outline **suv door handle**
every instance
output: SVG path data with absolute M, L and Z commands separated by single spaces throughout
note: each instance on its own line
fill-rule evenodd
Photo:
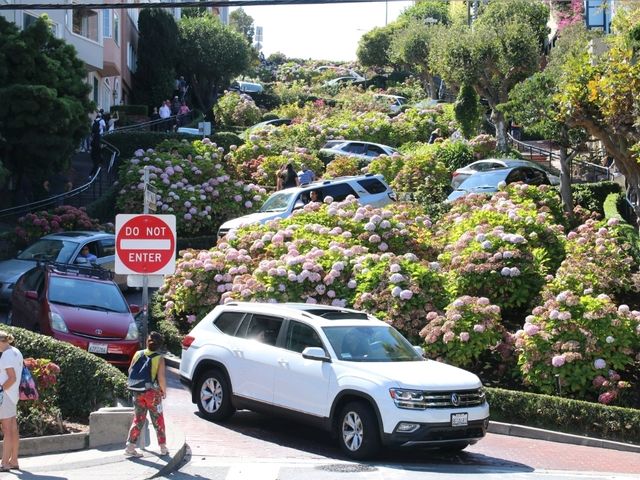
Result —
M 231 350 L 237 355 L 240 355 L 244 352 L 240 349 L 235 348 Z
M 289 362 L 281 358 L 277 361 L 279 365 L 284 366 L 288 366 L 289 364 Z

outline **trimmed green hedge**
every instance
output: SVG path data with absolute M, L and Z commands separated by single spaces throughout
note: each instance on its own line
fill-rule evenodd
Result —
M 118 193 L 121 188 L 118 184 L 114 184 L 96 200 L 86 206 L 87 215 L 91 218 L 96 218 L 101 222 L 113 222 L 114 218 L 115 206 Z
M 213 233 L 215 234 L 205 236 L 195 237 L 181 237 L 177 238 L 177 242 L 176 249 L 179 253 L 182 250 L 190 248 L 194 249 L 203 250 L 208 250 L 212 248 L 216 245 L 217 241 L 217 234 Z
M 126 159 L 133 157 L 135 151 L 141 148 L 143 149 L 154 148 L 160 143 L 165 140 L 186 140 L 190 142 L 201 139 L 199 137 L 182 133 L 168 132 L 133 131 L 127 132 L 114 133 L 107 136 L 105 140 L 112 144 L 119 149 L 121 158 Z M 211 141 L 222 147 L 227 151 L 230 145 L 234 144 L 239 146 L 244 143 L 242 139 L 234 133 L 230 132 L 217 132 L 210 136 Z
M 2 329 L 14 335 L 15 339 L 14 346 L 20 350 L 24 358 L 46 358 L 57 364 L 60 368 L 59 381 L 59 407 L 64 418 L 73 418 L 88 419 L 90 413 L 103 406 L 114 406 L 118 398 L 124 399 L 129 397 L 126 385 L 126 376 L 119 370 L 102 359 L 68 343 L 64 342 L 20 328 L 5 325 Z
M 148 107 L 145 105 L 118 105 L 110 107 L 112 112 L 116 111 L 124 113 L 128 115 L 132 115 L 143 116 L 148 117 Z
M 495 421 L 524 425 L 567 433 L 636 444 L 640 444 L 640 410 L 605 405 L 553 396 L 507 390 L 495 388 L 487 388 L 487 397 L 490 405 L 491 413 L 490 418 Z
M 597 212 L 602 215 L 604 214 L 603 206 L 608 195 L 612 193 L 620 193 L 621 189 L 620 185 L 614 182 L 607 181 L 605 182 L 574 184 L 572 186 L 572 193 L 574 204 L 580 206 L 589 210 Z

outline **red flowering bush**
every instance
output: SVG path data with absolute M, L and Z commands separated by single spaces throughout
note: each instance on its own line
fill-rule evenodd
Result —
M 51 432 L 63 433 L 61 412 L 58 406 L 58 376 L 60 369 L 58 365 L 47 359 L 26 358 L 24 362 L 31 372 L 36 384 L 39 395 L 38 400 L 18 401 L 18 418 L 21 434 L 25 436 L 41 436 Z
M 42 211 L 34 213 L 30 213 L 18 219 L 18 225 L 14 231 L 17 246 L 20 247 L 28 245 L 43 236 L 52 233 L 73 230 L 88 230 L 92 231 L 105 230 L 109 226 L 100 225 L 98 219 L 91 219 L 87 214 L 84 208 L 78 208 L 68 205 L 63 205 L 48 211 Z

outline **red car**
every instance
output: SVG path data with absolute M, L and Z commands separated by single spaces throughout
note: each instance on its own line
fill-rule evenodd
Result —
M 98 268 L 73 265 L 51 264 L 41 264 L 22 275 L 17 282 L 12 293 L 11 303 L 10 324 L 38 332 L 72 344 L 99 356 L 115 366 L 128 367 L 135 352 L 140 349 L 139 330 L 133 314 L 140 312 L 137 305 L 128 305 L 119 288 L 113 280 L 111 272 Z

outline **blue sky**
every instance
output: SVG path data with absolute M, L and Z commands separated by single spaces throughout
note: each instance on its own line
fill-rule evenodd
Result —
M 290 57 L 336 60 L 355 60 L 358 40 L 366 32 L 377 26 L 385 26 L 385 14 L 388 22 L 395 20 L 401 11 L 414 3 L 409 1 L 386 2 L 360 4 L 264 6 L 258 7 L 244 7 L 245 12 L 254 19 L 254 25 L 263 27 L 264 36 L 262 52 L 266 55 L 279 51 Z

